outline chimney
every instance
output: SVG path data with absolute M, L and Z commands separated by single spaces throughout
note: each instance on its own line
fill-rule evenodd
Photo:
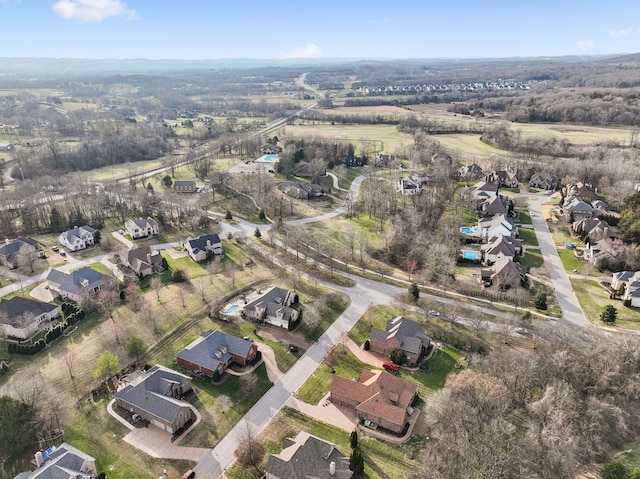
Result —
M 335 461 L 331 461 L 330 465 L 329 466 L 329 471 L 330 475 L 334 476 L 336 472 L 336 465 Z

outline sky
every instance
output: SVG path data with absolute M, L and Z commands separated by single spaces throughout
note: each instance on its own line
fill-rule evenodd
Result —
M 510 0 L 339 0 L 310 1 L 306 0 L 45 0 L 0 0 L 0 57 L 199 59 L 371 58 L 492 58 L 636 53 L 640 51 L 640 2 L 633 0 Z

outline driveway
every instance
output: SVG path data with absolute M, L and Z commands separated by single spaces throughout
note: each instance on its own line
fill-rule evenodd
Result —
M 548 269 L 548 276 L 552 283 L 560 306 L 563 313 L 563 319 L 577 326 L 585 327 L 591 325 L 586 318 L 581 308 L 559 256 L 555 245 L 542 211 L 542 204 L 548 200 L 548 196 L 542 196 L 535 199 L 529 199 L 529 207 L 531 214 L 531 218 L 538 242 L 540 246 L 540 250 Z

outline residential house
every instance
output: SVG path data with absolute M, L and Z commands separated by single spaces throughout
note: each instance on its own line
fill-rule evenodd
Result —
M 631 307 L 636 307 L 636 308 L 640 307 L 640 281 L 636 281 L 629 290 L 625 290 L 625 294 L 622 299 L 626 302 L 628 301 L 628 305 Z
M 40 325 L 45 321 L 49 321 L 58 317 L 59 313 L 58 306 L 44 302 L 34 300 L 17 296 L 8 299 L 0 300 L 0 335 L 6 338 L 15 338 L 23 340 L 28 339 L 37 333 Z
M 345 156 L 340 159 L 340 163 L 343 164 L 348 167 L 360 167 L 365 166 L 366 162 L 363 158 L 354 156 L 355 155 L 349 155 Z
M 374 166 L 388 167 L 393 160 L 394 160 L 394 156 L 389 154 L 380 154 L 375 158 L 374 162 Z
M 290 291 L 277 287 L 273 287 L 264 293 L 258 290 L 259 296 L 244 306 L 243 313 L 246 317 L 284 328 L 290 328 L 299 316 L 299 312 L 290 306 L 298 302 L 298 295 Z
M 593 215 L 594 217 L 598 217 L 602 215 L 607 215 L 609 212 L 609 208 L 607 204 L 603 201 L 598 199 L 599 200 L 592 200 L 591 205 L 594 211 L 593 210 Z
M 13 144 L 11 143 L 6 143 L 2 142 L 4 143 L 0 143 L 0 151 L 11 151 L 13 148 Z
M 487 241 L 500 235 L 507 236 L 514 238 L 518 237 L 518 229 L 512 219 L 503 214 L 492 216 L 479 219 L 478 222 L 477 230 L 481 238 Z
M 82 451 L 64 442 L 59 446 L 51 446 L 44 451 L 40 451 L 35 454 L 35 460 L 36 470 L 23 472 L 14 477 L 14 479 L 97 479 L 98 475 L 95 464 L 95 459 Z
M 510 236 L 499 234 L 498 236 L 490 240 L 488 244 L 481 246 L 482 255 L 485 265 L 491 265 L 496 263 L 502 259 L 507 258 L 513 260 L 522 254 L 522 245 L 521 241 Z
M 499 186 L 498 182 L 494 181 L 488 181 L 484 180 L 486 181 L 481 181 L 475 184 L 472 188 L 467 191 L 465 189 L 465 194 L 468 194 L 472 200 L 479 201 L 483 201 L 491 198 L 497 196 Z
M 595 218 L 585 218 L 573 222 L 572 227 L 575 233 L 591 241 L 597 241 L 601 239 L 608 238 L 615 239 L 617 236 L 606 221 Z
M 418 388 L 416 384 L 400 378 L 385 371 L 365 368 L 357 381 L 338 376 L 334 377 L 330 389 L 330 401 L 337 406 L 345 406 L 355 410 L 357 418 L 362 421 L 367 420 L 380 427 L 395 433 L 401 433 L 409 419 L 409 415 L 413 412 L 412 405 L 417 396 Z
M 339 451 L 335 445 L 313 436 L 301 430 L 294 438 L 284 438 L 283 449 L 279 454 L 270 454 L 265 470 L 265 479 L 306 479 L 310 478 L 317 479 L 351 479 L 354 473 L 349 469 L 350 459 Z
M 124 251 L 119 253 L 122 264 L 131 269 L 137 275 L 148 276 L 152 274 L 163 270 L 162 261 L 162 257 L 159 251 L 151 248 L 150 246 L 144 246 Z
M 25 146 L 30 147 L 35 147 L 40 146 L 44 144 L 44 140 L 40 138 L 34 138 L 36 139 L 31 139 L 24 142 Z
M 528 283 L 526 274 L 523 267 L 519 264 L 514 262 L 508 258 L 504 258 L 499 260 L 494 264 L 494 268 L 491 277 L 491 284 L 496 286 L 501 290 L 507 290 L 522 287 L 526 287 Z
M 437 165 L 443 166 L 450 167 L 453 165 L 453 158 L 448 154 L 444 152 L 438 152 L 432 156 L 431 161 L 432 164 Z
M 45 254 L 42 248 L 38 242 L 28 237 L 19 237 L 12 241 L 6 239 L 6 244 L 0 247 L 0 265 L 4 265 L 11 269 L 17 269 L 23 259 L 31 257 L 44 258 Z
M 562 189 L 562 193 L 564 197 L 576 197 L 582 200 L 587 200 L 592 201 L 598 199 L 597 193 L 591 184 L 579 182 L 565 185 Z
M 79 227 L 75 227 L 60 234 L 58 240 L 62 245 L 72 251 L 78 251 L 76 250 L 84 249 L 89 246 L 94 245 L 95 241 L 95 237 L 97 230 L 87 225 Z
M 132 239 L 137 239 L 150 236 L 159 234 L 159 226 L 157 221 L 150 217 L 145 218 L 147 219 L 131 220 L 127 220 L 125 223 L 125 228 L 126 232 L 130 235 Z
M 373 328 L 370 334 L 370 351 L 377 352 L 389 356 L 392 351 L 398 349 L 404 352 L 406 356 L 406 365 L 410 367 L 416 367 L 423 356 L 427 351 L 431 344 L 431 340 L 425 333 L 423 328 L 416 322 L 401 316 L 397 316 L 387 321 L 386 329 Z
M 542 172 L 538 172 L 533 174 L 529 181 L 529 185 L 535 188 L 554 191 L 558 189 L 560 185 L 560 178 L 548 172 L 544 171 Z
M 68 298 L 77 302 L 84 296 L 88 294 L 95 294 L 101 289 L 114 281 L 111 277 L 98 272 L 88 267 L 83 268 L 70 272 L 64 272 L 56 269 L 52 269 L 47 276 L 48 285 L 50 290 L 59 293 L 63 298 Z
M 505 170 L 498 170 L 492 173 L 493 177 L 497 179 L 500 186 L 508 188 L 516 188 L 518 185 L 518 179 L 516 174 L 512 172 Z
M 588 203 L 577 197 L 574 196 L 570 197 L 565 197 L 562 207 L 563 212 L 570 218 L 573 218 L 573 222 L 586 218 L 590 218 L 594 216 L 594 212 L 592 207 Z
M 143 419 L 165 431 L 174 434 L 182 428 L 195 417 L 190 404 L 182 399 L 192 389 L 190 377 L 160 365 L 156 365 L 147 371 L 124 381 L 124 386 L 119 389 L 114 396 L 116 405 L 133 414 L 137 414 Z
M 397 190 L 404 196 L 410 196 L 420 194 L 422 190 L 419 182 L 415 181 L 409 177 L 403 177 L 398 182 L 398 186 Z
M 285 181 L 277 185 L 280 191 L 288 196 L 299 199 L 310 199 L 316 197 L 324 196 L 324 190 L 320 185 L 311 183 Z
M 312 163 L 301 163 L 298 168 L 293 171 L 294 176 L 308 178 L 312 178 L 316 179 L 322 176 L 326 175 L 326 169 L 323 164 L 314 162 Z
M 477 209 L 480 216 L 508 215 L 509 211 L 509 204 L 498 195 L 482 200 L 480 200 Z
M 176 192 L 194 193 L 196 190 L 196 182 L 193 180 L 176 180 L 173 185 Z
M 596 241 L 587 241 L 583 254 L 583 259 L 598 267 L 607 265 L 612 269 L 616 269 L 624 262 L 619 256 L 622 252 L 621 248 L 623 244 L 621 240 L 606 237 Z
M 472 179 L 476 179 L 481 177 L 484 173 L 481 167 L 477 164 L 473 163 L 474 164 L 461 166 L 458 171 L 460 177 L 465 180 Z
M 626 287 L 628 281 L 634 282 L 640 279 L 640 271 L 621 271 L 612 274 L 611 289 L 614 291 L 619 291 Z
M 200 370 L 208 377 L 213 377 L 215 371 L 221 374 L 233 363 L 243 366 L 250 364 L 256 358 L 258 349 L 254 342 L 213 330 L 206 330 L 200 336 L 177 354 L 178 364 L 192 371 Z
M 412 172 L 410 176 L 411 180 L 422 185 L 432 182 L 432 175 L 429 171 L 425 169 L 426 170 L 421 170 Z
M 262 152 L 265 156 L 266 155 L 278 154 L 282 152 L 282 148 L 276 145 L 268 144 L 267 144 L 262 147 Z
M 215 255 L 223 255 L 224 253 L 219 235 L 217 234 L 210 234 L 206 235 L 202 235 L 194 239 L 186 239 L 184 246 L 189 256 L 192 260 L 197 262 L 205 260 L 208 252 L 212 252 Z

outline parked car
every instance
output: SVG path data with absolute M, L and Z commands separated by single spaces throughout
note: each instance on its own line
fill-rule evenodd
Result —
M 392 372 L 396 372 L 398 368 L 398 366 L 388 361 L 383 363 L 383 368 L 388 371 Z
M 363 422 L 364 426 L 371 428 L 375 428 L 375 424 L 370 421 L 371 420 L 366 420 Z
M 530 333 L 527 329 L 520 327 L 516 327 L 514 330 L 516 333 L 524 335 L 529 335 Z
M 195 477 L 195 473 L 193 470 L 189 470 L 183 475 L 182 479 L 192 479 Z
M 142 419 L 140 415 L 134 413 L 132 416 L 132 420 L 137 423 L 138 422 Z
M 53 246 L 52 249 L 52 251 L 57 252 L 59 251 L 59 247 L 57 246 Z
M 60 250 L 59 252 L 60 256 L 64 256 L 62 257 L 66 256 L 66 252 L 64 250 Z
M 430 315 L 438 317 L 442 315 L 441 314 L 439 311 L 435 310 L 431 310 L 427 313 Z
M 254 342 L 253 338 L 252 338 L 248 336 L 244 336 L 243 339 L 250 342 Z
M 289 346 L 289 351 L 293 353 L 295 353 L 299 352 L 299 350 L 298 346 L 291 344 Z

